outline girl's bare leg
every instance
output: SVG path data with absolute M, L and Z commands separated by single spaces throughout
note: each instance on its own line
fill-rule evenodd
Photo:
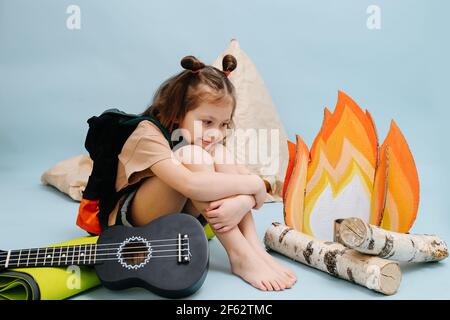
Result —
M 249 242 L 257 251 L 264 260 L 267 263 L 276 270 L 281 273 L 288 277 L 289 287 L 293 285 L 297 280 L 295 273 L 289 268 L 284 266 L 276 261 L 263 247 L 260 241 L 257 236 L 255 223 L 252 214 L 250 210 L 244 217 L 238 225 L 241 231 L 244 236 Z
M 254 220 L 251 210 L 244 217 L 238 225 L 243 235 L 254 248 L 257 252 L 264 260 L 267 263 L 273 268 L 285 276 L 285 279 L 289 288 L 295 283 L 297 279 L 294 272 L 290 269 L 277 262 L 262 246 L 257 234 Z M 225 160 L 227 149 L 216 149 L 216 153 L 213 153 L 213 158 L 215 162 L 215 168 L 217 172 L 232 173 L 239 173 L 239 171 L 235 164 Z
M 261 258 L 252 246 L 243 235 L 239 228 L 236 227 L 227 232 L 215 234 L 226 250 L 230 260 L 232 272 L 238 275 L 254 286 L 262 290 L 281 290 L 287 287 L 286 281 L 283 277 L 272 270 Z M 194 146 L 188 151 L 192 153 L 188 156 L 178 153 L 178 158 L 186 167 L 193 171 L 200 170 L 211 171 L 215 171 L 214 161 L 208 153 L 199 147 Z M 205 214 L 205 209 L 209 206 L 209 202 L 204 202 L 188 199 L 183 210 L 194 215 Z M 193 164 L 185 159 L 192 159 L 194 152 L 201 152 L 201 156 L 207 159 L 203 164 Z
M 181 212 L 181 210 L 185 204 L 187 199 L 184 195 L 172 188 L 156 176 L 149 178 L 145 181 L 142 184 L 138 189 L 131 203 L 131 212 L 130 223 L 135 226 L 142 226 L 159 217 L 167 214 Z
M 243 235 L 237 226 L 230 231 L 222 233 L 216 235 L 224 247 L 229 257 L 232 272 L 260 290 L 281 290 L 285 288 L 284 279 L 264 262 L 247 240 Z M 157 177 L 152 177 L 143 182 L 138 190 L 131 204 L 131 223 L 137 226 L 143 225 L 160 216 L 175 212 L 179 212 L 183 209 L 194 208 L 199 212 L 203 214 L 209 203 L 203 202 L 199 202 L 191 200 L 191 205 L 185 203 L 188 199 L 178 192 L 167 185 Z M 211 157 L 207 163 L 193 164 L 185 160 L 183 154 L 185 150 L 196 153 L 202 153 L 201 156 L 210 157 L 208 153 L 201 148 L 196 146 L 186 146 L 179 149 L 175 152 L 179 161 L 183 163 L 187 168 L 193 171 L 203 170 L 210 171 L 214 171 L 214 163 Z
M 139 187 L 131 203 L 131 214 L 129 217 L 131 224 L 135 226 L 141 226 L 146 224 L 161 216 L 173 213 L 180 212 L 185 204 L 187 199 L 185 196 L 169 186 L 156 176 L 146 178 Z M 111 213 L 109 219 L 109 225 L 113 225 L 116 221 L 117 209 L 117 204 L 115 212 Z

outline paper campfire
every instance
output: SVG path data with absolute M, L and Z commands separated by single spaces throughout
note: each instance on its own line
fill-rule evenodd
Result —
M 298 134 L 295 143 L 288 141 L 290 158 L 284 183 L 283 198 L 285 223 L 292 228 L 323 240 L 333 240 L 333 230 L 334 220 L 349 217 L 358 217 L 366 222 L 388 230 L 404 233 L 408 232 L 412 226 L 417 214 L 419 199 L 419 185 L 418 174 L 412 154 L 404 137 L 396 123 L 392 120 L 389 132 L 380 149 L 375 125 L 368 110 L 364 111 L 347 95 L 339 90 L 337 104 L 333 113 L 325 108 L 322 127 L 309 150 Z

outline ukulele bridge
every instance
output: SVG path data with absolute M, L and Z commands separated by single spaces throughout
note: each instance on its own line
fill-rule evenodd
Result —
M 179 232 L 178 237 L 178 255 L 178 260 L 177 258 L 178 263 L 189 263 L 191 255 L 190 251 L 189 242 L 189 238 L 187 234 L 181 235 Z

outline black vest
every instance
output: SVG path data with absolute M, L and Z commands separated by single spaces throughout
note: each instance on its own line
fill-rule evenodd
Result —
M 141 121 L 146 120 L 150 121 L 156 125 L 161 131 L 172 149 L 175 145 L 171 140 L 169 132 L 160 122 L 156 117 L 131 114 L 128 114 L 115 108 L 104 111 L 100 116 L 93 116 L 88 120 L 89 128 L 85 142 L 85 147 L 93 161 L 93 169 L 83 194 L 83 199 L 94 200 L 99 200 L 99 219 L 103 229 L 108 228 L 108 216 L 120 198 L 132 185 L 128 186 L 116 193 L 115 184 L 117 174 L 118 158 L 123 146 L 127 139 Z

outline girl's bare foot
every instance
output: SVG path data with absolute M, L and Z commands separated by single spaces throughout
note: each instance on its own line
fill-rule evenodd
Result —
M 261 257 L 256 253 L 254 251 L 253 247 L 246 241 L 245 245 L 240 244 L 239 249 L 228 254 L 230 260 L 232 272 L 255 287 L 263 291 L 282 290 L 286 288 L 285 281 L 279 274 L 269 267 Z
M 250 241 L 250 245 L 254 247 L 257 254 L 272 268 L 278 272 L 284 275 L 288 282 L 287 287 L 289 288 L 296 283 L 297 279 L 296 275 L 295 274 L 292 270 L 287 267 L 284 266 L 278 262 L 258 243 L 251 243 Z

